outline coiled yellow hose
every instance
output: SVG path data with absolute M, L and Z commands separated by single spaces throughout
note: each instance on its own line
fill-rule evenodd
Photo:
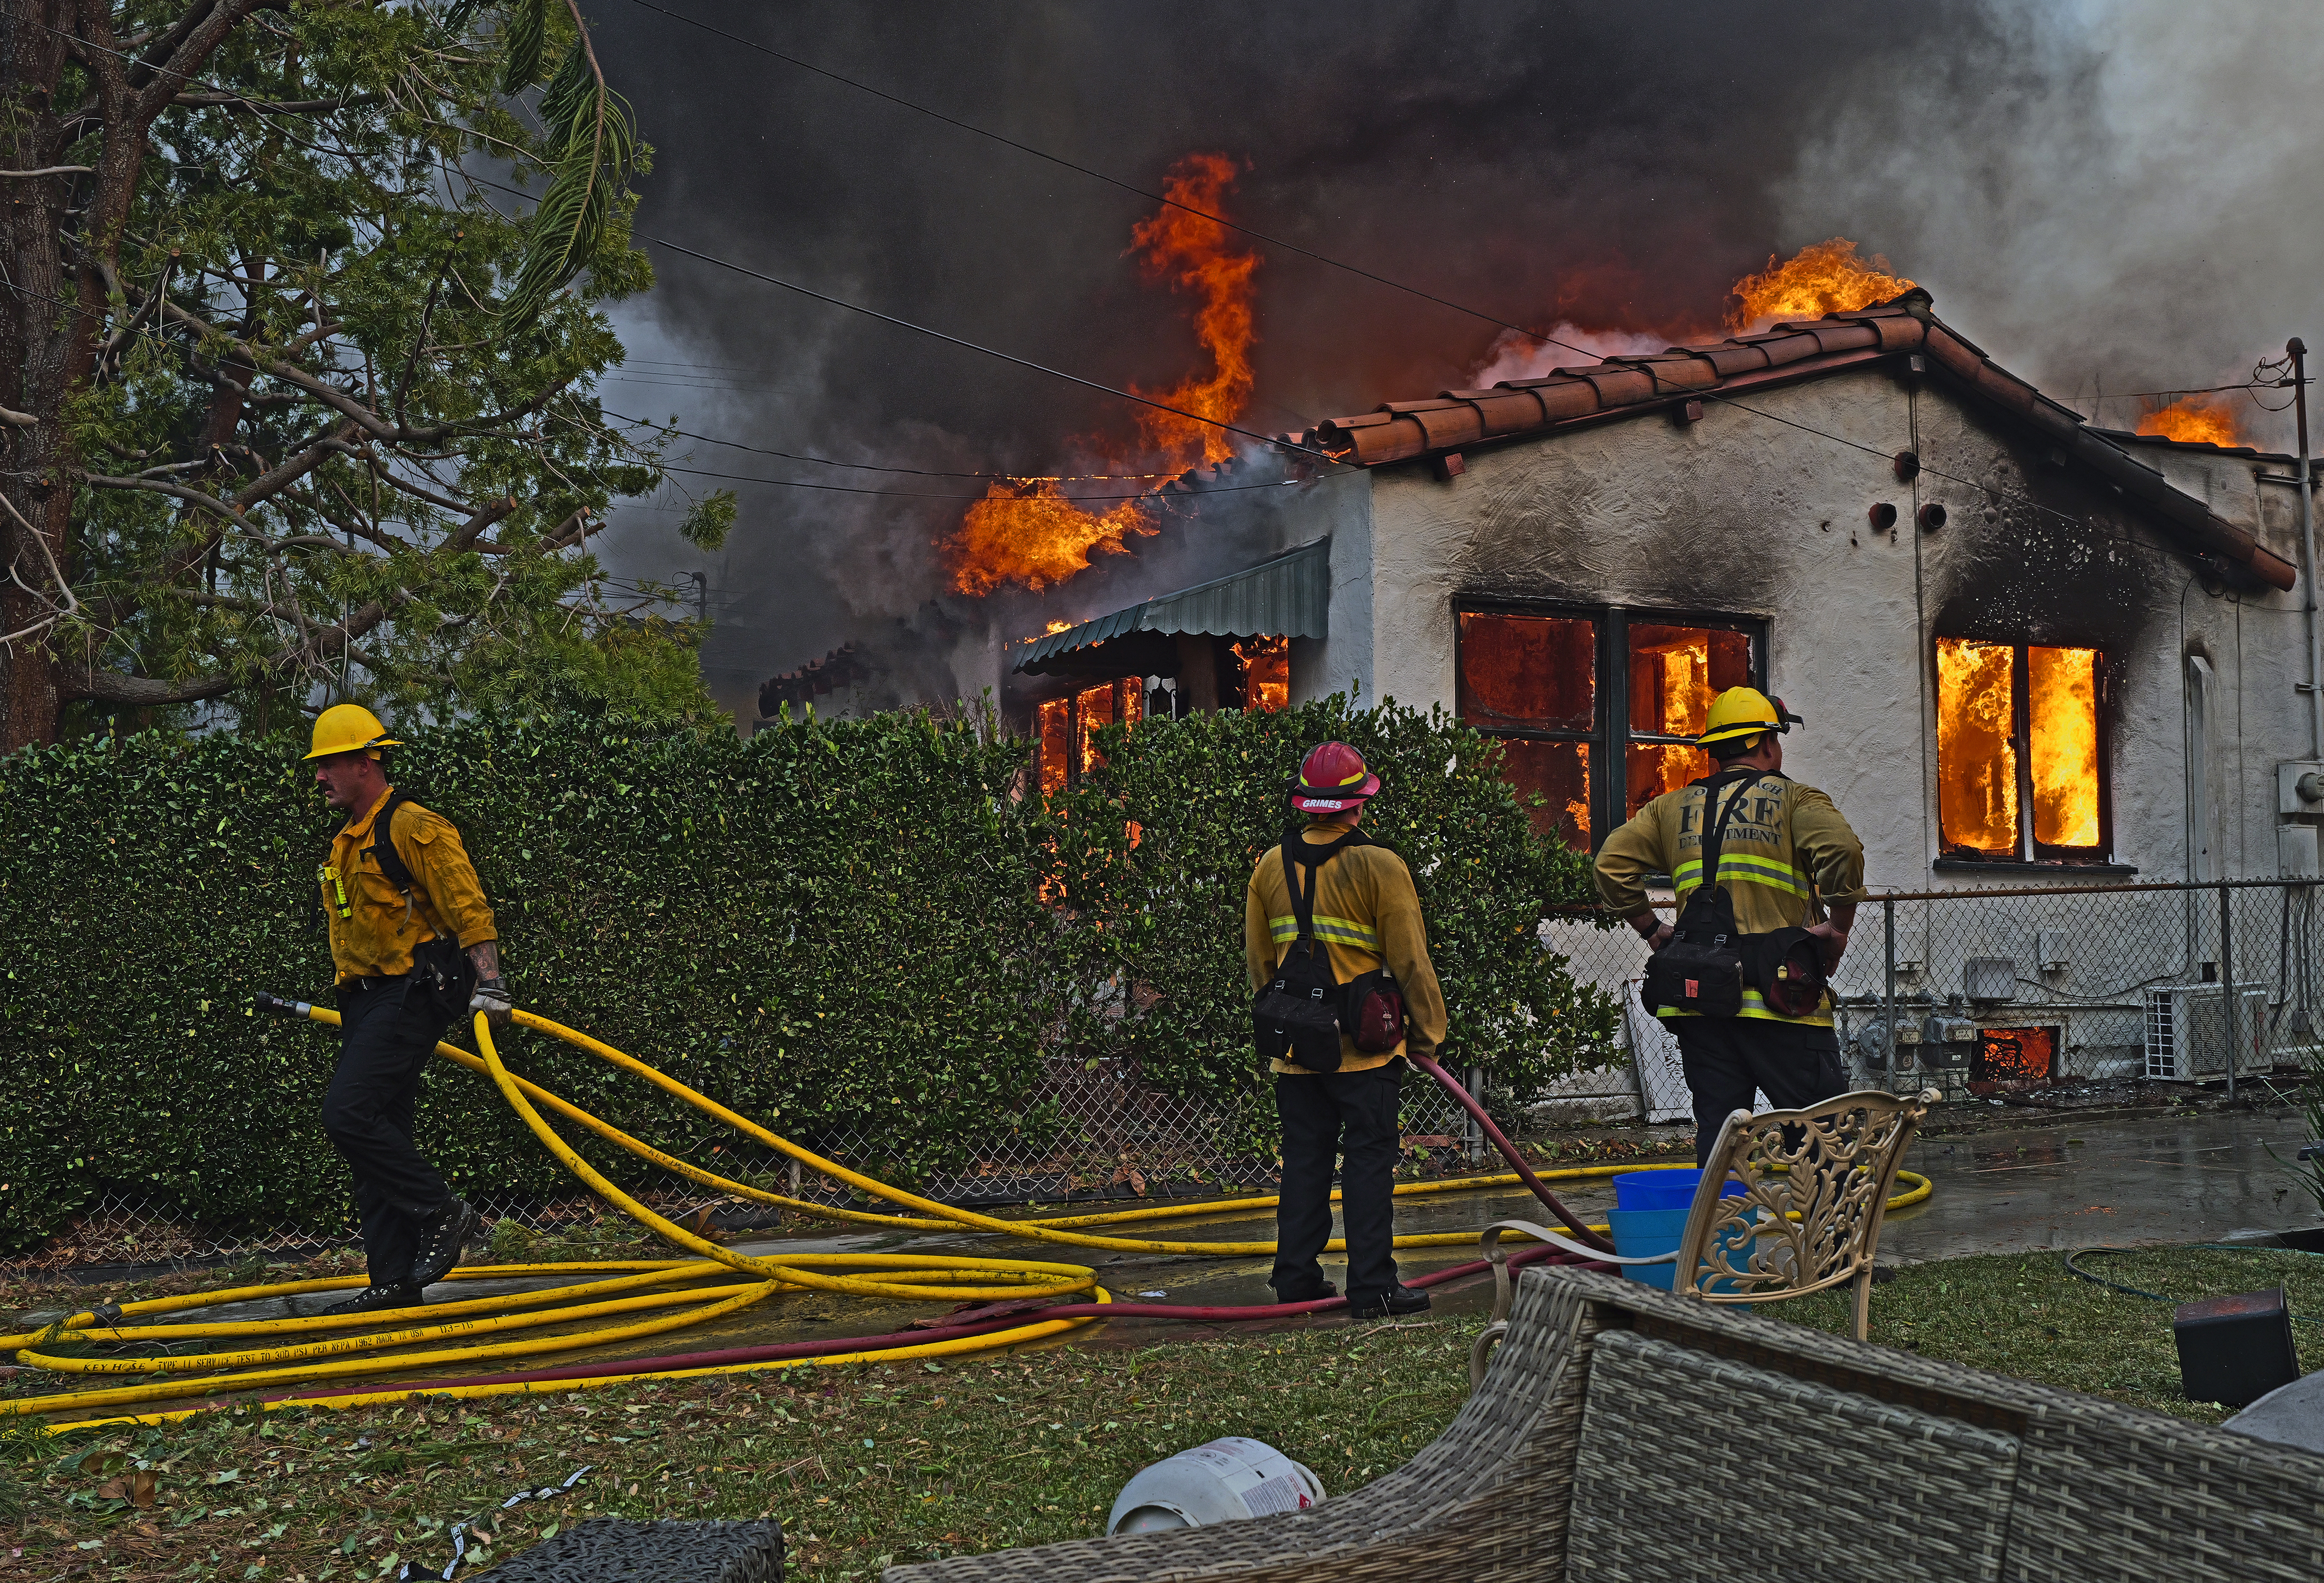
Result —
M 1112 1301 L 1084 1265 L 927 1254 L 741 1254 L 680 1227 L 622 1192 L 573 1149 L 540 1113 L 544 1107 L 613 1144 L 707 1188 L 840 1222 L 906 1231 L 978 1230 L 1065 1247 L 1145 1254 L 1219 1256 L 1273 1254 L 1274 1242 L 1151 1240 L 1095 1235 L 1084 1228 L 1271 1208 L 1278 1200 L 1264 1196 L 1012 1221 L 937 1202 L 866 1176 L 779 1136 L 609 1045 L 521 1009 L 513 1020 L 593 1054 L 816 1172 L 918 1214 L 885 1214 L 817 1204 L 731 1180 L 664 1153 L 506 1069 L 483 1016 L 473 1020 L 481 1056 L 439 1042 L 438 1054 L 487 1076 L 545 1147 L 584 1184 L 671 1244 L 701 1256 L 693 1259 L 472 1266 L 454 1271 L 454 1281 L 583 1275 L 601 1277 L 572 1284 L 355 1315 L 123 1324 L 244 1302 L 364 1286 L 364 1276 L 269 1284 L 123 1304 L 109 1324 L 85 1311 L 42 1330 L 0 1337 L 22 1364 L 65 1375 L 148 1376 L 139 1384 L 0 1401 L 0 1415 L 72 1413 L 225 1393 L 308 1385 L 615 1345 L 720 1320 L 783 1292 L 818 1291 L 913 1302 L 1007 1302 L 1088 1294 L 1099 1304 Z M 1093 1317 L 1045 1320 L 1032 1315 L 1021 1326 L 914 1347 L 580 1379 L 446 1385 L 441 1394 L 466 1396 L 588 1388 L 626 1378 L 678 1377 L 819 1363 L 934 1357 L 1023 1344 L 1093 1322 Z M 43 1350 L 65 1344 L 159 1342 L 280 1337 L 286 1344 L 190 1354 L 93 1357 Z M 1515 1173 L 1397 1186 L 1400 1197 L 1511 1184 Z M 266 1405 L 355 1406 L 410 1394 L 408 1385 L 391 1392 L 281 1398 Z M 1634 1170 L 1686 1168 L 1675 1164 L 1592 1166 L 1537 1173 L 1551 1181 L 1596 1178 Z M 1469 1245 L 1473 1231 L 1397 1236 L 1397 1248 Z M 1924 1201 L 1933 1190 L 1924 1177 L 1899 1173 L 1913 1186 L 1889 1201 L 1892 1210 Z M 507 1336 L 611 1319 L 617 1324 L 512 1339 Z M 337 1013 L 304 1004 L 294 1008 L 318 1024 L 337 1026 Z M 140 1423 L 187 1417 L 199 1408 L 135 1415 Z M 120 1419 L 51 1423 L 51 1433 Z M 648 1320 L 626 1316 L 676 1308 Z

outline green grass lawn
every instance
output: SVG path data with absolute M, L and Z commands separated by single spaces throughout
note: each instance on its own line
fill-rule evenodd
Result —
M 1397 1465 L 1443 1428 L 1463 1400 L 1473 1319 L 1309 1328 L 1128 1348 L 1072 1346 L 988 1359 L 779 1372 L 542 1397 L 294 1414 L 211 1413 L 178 1426 L 51 1439 L 19 1423 L 0 1438 L 0 1528 L 13 1527 L 0 1567 L 9 1578 L 375 1580 L 408 1560 L 437 1576 L 452 1555 L 447 1523 L 477 1515 L 498 1557 L 590 1515 L 781 1517 L 799 1577 L 828 1583 L 869 1578 L 888 1562 L 1099 1533 L 1113 1496 L 1134 1471 L 1171 1452 L 1229 1433 L 1266 1440 L 1314 1469 L 1331 1493 L 1342 1495 Z M 1875 1289 L 1874 1340 L 2211 1422 L 2224 1412 L 2179 1398 L 2168 1304 L 2122 1295 L 2076 1279 L 2051 1254 L 1965 1259 L 1914 1267 Z M 2085 1261 L 2114 1280 L 2184 1299 L 2285 1284 L 2296 1311 L 2324 1317 L 2324 1257 L 2172 1248 Z M 1845 1299 L 1831 1295 L 1776 1307 L 1783 1318 L 1844 1330 Z M 511 1492 L 558 1483 L 586 1463 L 593 1468 L 571 1493 L 499 1513 Z M 2324 1326 L 2295 1325 L 2309 1367 L 2324 1366 Z

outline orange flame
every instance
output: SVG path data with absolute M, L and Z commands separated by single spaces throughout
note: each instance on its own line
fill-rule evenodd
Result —
M 2159 436 L 2174 441 L 2211 443 L 2223 446 L 2242 445 L 2231 405 L 2219 398 L 2191 396 L 2139 417 L 2135 427 L 2136 434 Z
M 1251 300 L 1258 255 L 1229 247 L 1231 233 L 1216 222 L 1167 205 L 1133 227 L 1130 249 L 1145 274 L 1201 299 L 1193 318 L 1197 339 L 1213 362 L 1212 372 L 1164 391 L 1133 390 L 1189 415 L 1143 408 L 1138 420 L 1147 451 L 1135 466 L 1120 455 L 1111 457 L 1111 472 L 1173 475 L 1194 465 L 1214 465 L 1234 456 L 1232 437 L 1215 424 L 1235 420 L 1248 403 L 1254 384 L 1250 349 L 1256 338 Z M 1087 570 L 1093 555 L 1129 553 L 1128 536 L 1157 534 L 1145 498 L 1122 502 L 1102 514 L 1077 506 L 1048 479 L 993 483 L 940 546 L 952 569 L 951 587 L 956 593 L 981 596 L 1010 584 L 1038 590 Z M 1165 181 L 1165 195 L 1175 203 L 1215 215 L 1238 172 L 1235 162 L 1223 154 L 1196 153 L 1179 161 Z
M 2034 840 L 2041 846 L 2098 847 L 2100 838 L 2096 649 L 2031 647 L 2026 651 L 2031 771 L 2033 783 Z
M 1168 391 L 1138 392 L 1213 422 L 1150 408 L 1140 410 L 1139 421 L 1150 445 L 1185 465 L 1219 463 L 1234 456 L 1231 437 L 1216 423 L 1234 421 L 1247 404 L 1255 383 L 1250 354 L 1255 337 L 1251 281 L 1260 261 L 1257 253 L 1231 249 L 1230 231 L 1189 209 L 1218 214 L 1237 175 L 1235 162 L 1221 153 L 1196 153 L 1180 161 L 1165 181 L 1165 197 L 1179 207 L 1167 206 L 1134 227 L 1131 249 L 1149 280 L 1168 277 L 1174 289 L 1196 294 L 1202 301 L 1194 318 L 1197 339 L 1214 364 L 1209 378 L 1190 377 Z
M 1087 569 L 1093 554 L 1127 554 L 1126 535 L 1156 535 L 1139 501 L 1125 501 L 1102 515 L 1083 509 L 1065 498 L 1052 482 L 1020 487 L 996 482 L 989 486 L 987 497 L 973 505 L 943 547 L 954 564 L 953 590 L 964 594 L 984 595 L 1010 582 L 1037 591 Z
M 1729 330 L 1738 332 L 1781 320 L 1815 318 L 1828 313 L 1853 311 L 1895 297 L 1915 283 L 1893 272 L 1886 257 L 1876 253 L 1868 261 L 1858 257 L 1855 242 L 1836 237 L 1803 248 L 1790 260 L 1780 262 L 1771 254 L 1765 272 L 1747 275 L 1737 281 L 1730 295 L 1736 299 L 1726 318 Z

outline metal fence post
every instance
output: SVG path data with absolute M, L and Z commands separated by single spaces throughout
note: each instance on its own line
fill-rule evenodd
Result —
M 1895 1068 L 1900 1045 L 1896 1035 L 1896 987 L 1897 967 L 1895 903 L 1894 899 L 1883 899 L 1884 928 L 1885 982 L 1883 1008 L 1885 1052 L 1890 1089 L 1895 1090 Z
M 2219 886 L 2220 971 L 2226 1004 L 2226 1025 L 2227 1036 L 2227 1099 L 2231 1106 L 2236 1101 L 2236 1071 L 2241 1051 L 2240 998 L 2236 984 L 2233 962 L 2231 934 L 2231 892 L 2224 881 Z
M 1469 1163 L 1475 1164 L 1485 1154 L 1486 1141 L 1482 1129 L 1474 1118 L 1463 1110 L 1462 1115 L 1463 1140 L 1463 1156 Z M 1463 1075 L 1464 1084 L 1471 1097 L 1481 1108 L 1485 1102 L 1486 1072 L 1481 1065 L 1471 1065 L 1465 1069 Z

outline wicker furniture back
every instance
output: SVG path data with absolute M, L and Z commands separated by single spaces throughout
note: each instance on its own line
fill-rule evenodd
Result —
M 1092 1540 L 889 1569 L 887 1583 L 994 1579 L 1077 1583 L 1209 1578 L 1358 1583 L 1395 1578 L 1685 1582 L 1778 1576 L 1848 1578 L 1852 1583 L 1992 1578 L 2006 1583 L 2150 1583 L 2154 1578 L 2290 1583 L 2324 1577 L 2324 1456 L 2070 1393 L 1919 1358 L 1587 1271 L 1534 1267 L 1519 1279 L 1508 1334 L 1479 1388 L 1446 1432 L 1396 1473 L 1303 1514 L 1117 1540 Z

